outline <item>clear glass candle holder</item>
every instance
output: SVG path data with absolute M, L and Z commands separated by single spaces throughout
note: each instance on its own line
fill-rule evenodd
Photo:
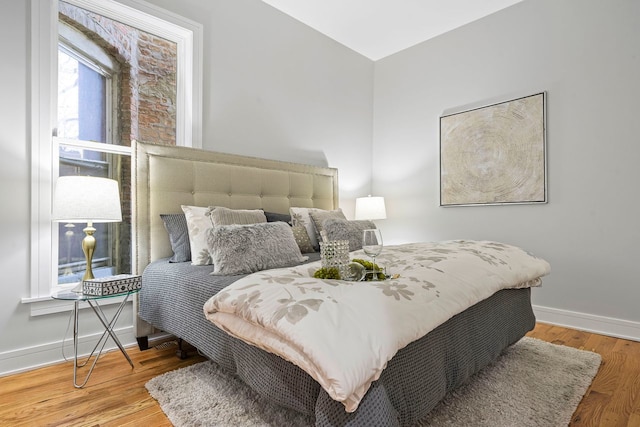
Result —
M 334 241 L 320 242 L 321 263 L 323 268 L 337 268 L 339 271 L 341 279 L 349 276 L 349 240 L 336 240 Z

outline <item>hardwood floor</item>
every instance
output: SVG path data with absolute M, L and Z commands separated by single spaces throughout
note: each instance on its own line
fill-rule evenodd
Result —
M 175 355 L 176 346 L 162 345 L 157 348 L 142 352 L 135 348 L 129 348 L 128 352 L 135 364 L 132 370 L 119 351 L 109 352 L 101 358 L 87 385 L 82 389 L 75 389 L 72 384 L 72 364 L 69 362 L 24 373 L 0 378 L 0 426 L 171 426 L 158 404 L 147 392 L 144 385 L 148 380 L 165 372 L 205 360 L 192 350 L 189 359 L 181 361 Z M 583 332 L 539 323 L 528 336 L 559 344 L 597 352 L 603 356 L 603 362 L 595 379 L 573 416 L 570 426 L 629 427 L 640 427 L 640 343 Z
M 554 343 L 599 353 L 602 357 L 602 361 L 599 371 L 573 416 L 570 426 L 626 427 L 640 427 L 640 342 L 625 340 L 539 323 L 536 327 L 528 336 Z
M 147 381 L 156 376 L 166 372 L 205 360 L 194 351 L 189 352 L 189 359 L 181 360 L 175 356 L 177 346 L 172 343 L 165 343 L 146 351 L 139 351 L 137 347 L 128 348 L 127 351 L 134 364 L 133 370 L 122 354 L 117 350 L 104 354 L 98 362 L 86 386 L 80 390 L 73 387 L 73 362 L 68 362 L 6 377 L 0 378 L 0 426 L 103 426 L 107 427 L 134 426 L 163 427 L 171 425 L 155 400 L 149 395 L 144 386 Z

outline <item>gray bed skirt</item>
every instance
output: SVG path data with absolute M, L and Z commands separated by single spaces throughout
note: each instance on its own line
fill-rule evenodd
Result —
M 228 335 L 204 318 L 203 305 L 214 294 L 242 276 L 225 277 L 209 275 L 214 266 L 192 266 L 188 263 L 169 263 L 166 259 L 152 262 L 145 270 L 140 298 L 139 316 L 144 320 L 158 328 L 185 340 L 210 359 L 228 371 L 234 373 L 260 394 L 278 404 L 315 417 L 317 426 L 385 426 L 410 425 L 427 415 L 448 391 L 455 389 L 475 373 L 496 359 L 505 348 L 516 342 L 536 325 L 531 305 L 529 288 L 502 290 L 450 319 L 428 334 L 399 351 L 367 393 L 355 413 L 346 413 L 342 404 L 331 399 L 315 380 L 298 367 L 277 356 L 256 348 Z

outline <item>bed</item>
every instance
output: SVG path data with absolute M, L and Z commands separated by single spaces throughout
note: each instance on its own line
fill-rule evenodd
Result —
M 335 169 L 238 156 L 186 148 L 135 143 L 133 181 L 134 229 L 134 271 L 143 275 L 143 285 L 136 302 L 137 314 L 136 334 L 142 349 L 149 336 L 158 331 L 169 333 L 195 346 L 204 355 L 238 377 L 258 393 L 275 403 L 314 417 L 317 426 L 382 426 L 411 425 L 427 415 L 449 390 L 453 390 L 495 359 L 507 347 L 516 342 L 535 326 L 535 319 L 531 306 L 531 287 L 499 290 L 445 321 L 425 335 L 400 349 L 372 383 L 353 412 L 346 411 L 343 403 L 337 401 L 306 371 L 281 357 L 235 338 L 215 325 L 204 316 L 203 307 L 211 298 L 252 275 L 212 276 L 215 267 L 211 265 L 194 266 L 187 262 L 169 262 L 173 250 L 161 215 L 180 214 L 182 205 L 227 207 L 233 209 L 261 209 L 273 213 L 288 214 L 291 207 L 306 207 L 331 211 L 338 208 L 338 175 Z M 306 254 L 308 263 L 318 263 L 318 252 Z

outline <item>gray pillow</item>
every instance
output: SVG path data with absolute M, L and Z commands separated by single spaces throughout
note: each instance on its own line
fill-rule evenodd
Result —
M 367 229 L 375 229 L 376 227 L 372 221 L 366 220 L 360 220 L 350 221 L 345 219 L 331 218 L 324 221 L 323 226 L 329 240 L 349 240 L 349 251 L 362 249 L 363 231 Z
M 323 226 L 324 222 L 328 219 L 342 219 L 346 220 L 345 216 L 340 208 L 330 211 L 326 210 L 316 209 L 310 209 L 309 214 L 314 224 L 317 241 L 320 242 L 322 241 L 321 233 L 323 230 Z
M 209 249 L 214 267 L 213 275 L 231 275 L 246 274 L 258 271 L 295 265 L 307 260 L 301 253 L 295 240 L 290 226 L 283 222 L 273 222 L 248 225 L 227 225 L 214 227 L 209 232 L 208 239 Z
M 292 219 L 290 214 L 286 214 L 276 213 L 267 211 L 263 211 L 266 217 L 267 222 L 273 222 L 280 221 L 285 222 L 291 225 Z
M 210 219 L 213 225 L 213 226 L 239 224 L 246 224 L 263 223 L 268 221 L 263 210 L 257 209 L 234 209 L 218 206 L 211 206 Z
M 168 261 L 174 263 L 191 261 L 191 256 L 190 243 L 186 218 L 184 213 L 180 214 L 159 214 L 169 235 L 170 244 L 174 255 Z

